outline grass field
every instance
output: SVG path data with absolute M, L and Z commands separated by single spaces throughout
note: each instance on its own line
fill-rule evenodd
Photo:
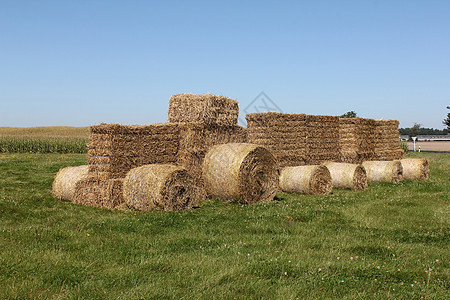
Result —
M 415 153 L 414 157 L 426 157 L 431 162 L 431 179 L 427 181 L 406 181 L 396 185 L 386 183 L 370 184 L 368 190 L 359 192 L 336 190 L 328 196 L 307 196 L 279 194 L 274 202 L 251 205 L 242 205 L 211 200 L 200 203 L 196 209 L 179 212 L 158 212 L 112 211 L 60 202 L 51 197 L 51 185 L 54 175 L 63 166 L 86 164 L 86 156 L 81 154 L 0 154 L 0 299 L 16 298 L 21 299 L 37 298 L 142 299 L 230 298 L 251 299 L 335 298 L 350 299 L 444 299 L 449 297 L 449 227 L 450 154 Z

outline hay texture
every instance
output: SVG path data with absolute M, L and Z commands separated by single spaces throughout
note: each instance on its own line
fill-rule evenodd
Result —
M 275 157 L 265 148 L 259 145 L 244 143 L 232 143 L 215 146 L 209 150 L 205 157 L 203 165 L 203 177 L 207 194 L 212 197 L 227 201 L 235 201 L 243 203 L 253 203 L 261 201 L 271 201 L 277 193 L 279 185 L 279 172 Z
M 375 120 L 360 118 L 339 118 L 339 147 L 340 161 L 345 163 L 360 164 L 364 161 L 372 159 L 374 157 L 375 141 Z
M 60 200 L 67 201 L 73 201 L 76 188 L 76 184 L 81 180 L 87 176 L 89 167 L 86 164 L 81 166 L 73 167 L 68 167 L 60 169 L 56 175 L 52 184 L 52 193 L 54 197 Z
M 281 170 L 279 183 L 282 191 L 291 193 L 321 195 L 330 193 L 332 189 L 332 179 L 329 171 L 326 166 L 318 165 L 311 165 L 309 166 L 287 167 Z
M 128 206 L 138 210 L 147 211 L 153 210 L 176 211 L 188 209 L 192 208 L 193 203 L 200 200 L 202 193 L 194 178 L 189 174 L 185 168 L 169 164 L 151 164 L 130 170 L 126 176 L 123 183 L 123 194 L 125 201 Z
M 331 116 L 305 115 L 306 133 L 306 164 L 311 165 L 320 164 L 326 161 L 340 161 L 339 152 L 339 117 Z
M 331 175 L 333 187 L 340 189 L 365 190 L 367 186 L 368 181 L 366 171 L 363 166 L 357 164 L 343 163 L 329 162 L 323 163 L 328 169 Z
M 102 124 L 91 127 L 90 141 L 88 153 L 89 169 L 90 173 L 104 180 L 124 178 L 127 172 L 133 168 L 148 164 L 159 163 L 176 163 L 180 137 L 180 124 L 168 123 L 161 124 L 145 125 L 134 125 Z
M 254 113 L 246 115 L 248 142 L 263 146 L 270 150 L 276 158 L 280 167 L 299 166 L 306 164 L 306 114 L 292 114 L 269 112 L 264 113 Z
M 430 173 L 429 164 L 426 158 L 419 159 L 409 158 L 407 159 L 402 159 L 401 162 L 403 170 L 403 178 L 407 180 L 427 180 L 429 177 L 429 171 Z
M 73 202 L 76 204 L 80 204 L 90 206 L 101 207 L 111 209 L 118 208 L 124 205 L 124 201 L 122 193 L 123 179 L 103 179 L 89 173 L 89 175 L 77 182 Z
M 376 120 L 375 122 L 374 133 L 375 137 L 374 144 L 374 155 L 372 160 L 386 161 L 387 160 L 397 160 L 402 158 L 403 152 L 400 148 L 399 131 L 398 129 L 399 121 L 395 120 Z
M 393 161 L 365 161 L 362 165 L 366 170 L 369 183 L 370 182 L 388 182 L 397 183 L 403 180 L 403 168 L 401 163 L 398 159 Z
M 222 96 L 218 96 L 209 94 L 200 95 L 190 94 L 179 94 L 171 96 L 169 103 L 169 113 L 168 111 L 169 122 L 180 122 L 184 123 L 199 122 L 209 125 L 223 125 L 228 126 L 237 125 L 237 121 L 239 113 L 239 106 L 236 100 Z

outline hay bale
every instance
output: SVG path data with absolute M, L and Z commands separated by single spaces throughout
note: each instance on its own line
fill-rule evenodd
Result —
M 306 164 L 306 114 L 293 114 L 270 112 L 265 113 L 252 113 L 246 115 L 248 142 L 254 144 L 260 145 L 270 150 L 277 160 L 280 167 L 299 166 Z
M 331 162 L 327 162 L 323 164 L 329 169 L 331 175 L 333 187 L 342 189 L 363 190 L 367 188 L 367 175 L 365 170 L 362 166 L 358 164 L 342 163 Z
M 90 166 L 84 165 L 80 166 L 74 167 L 68 167 L 60 169 L 56 175 L 52 184 L 52 193 L 54 197 L 60 200 L 67 201 L 73 201 L 76 188 L 76 184 L 85 177 L 87 176 L 89 167 Z
M 215 146 L 209 150 L 205 157 L 203 164 L 203 177 L 207 194 L 212 197 L 227 201 L 237 201 L 243 203 L 252 203 L 260 201 L 271 201 L 277 193 L 279 185 L 279 172 L 275 157 L 264 147 L 252 144 L 242 143 L 230 143 L 221 145 Z
M 176 163 L 180 139 L 180 124 L 170 123 L 159 123 L 161 124 L 143 125 L 135 125 L 103 124 L 91 126 L 90 143 L 88 153 L 88 159 L 90 167 L 90 173 L 95 174 L 103 179 L 117 179 L 124 178 L 128 171 L 133 168 L 148 164 L 153 164 Z
M 402 165 L 403 171 L 403 178 L 409 180 L 425 180 L 429 178 L 429 171 L 430 173 L 429 164 L 426 158 L 418 159 L 410 158 L 408 159 L 404 159 L 400 160 Z
M 169 164 L 151 164 L 132 169 L 127 174 L 123 183 L 123 197 L 128 206 L 138 210 L 146 211 L 153 210 L 176 211 L 188 209 L 192 208 L 193 203 L 200 200 L 203 193 L 193 177 L 189 174 L 185 168 Z
M 308 166 L 287 167 L 281 170 L 279 182 L 281 190 L 285 192 L 301 194 L 309 194 L 318 195 L 329 194 L 332 189 L 332 179 L 329 171 L 326 166 L 318 165 L 310 165 Z
M 113 209 L 123 206 L 124 200 L 122 194 L 123 179 L 104 179 L 96 174 L 88 173 L 88 176 L 77 182 L 75 189 L 75 195 L 74 193 L 73 203 L 83 205 Z
M 366 161 L 361 165 L 366 169 L 368 181 L 371 182 L 388 182 L 397 183 L 403 180 L 403 170 L 401 162 L 398 160 L 393 161 Z
M 171 96 L 169 103 L 169 113 L 168 111 L 169 122 L 180 122 L 184 123 L 199 122 L 209 125 L 227 125 L 225 126 L 237 125 L 237 121 L 239 113 L 239 106 L 237 101 L 227 97 L 208 94 L 203 95 L 185 94 L 180 94 Z

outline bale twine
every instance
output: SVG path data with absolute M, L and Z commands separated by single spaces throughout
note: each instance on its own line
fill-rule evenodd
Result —
M 332 179 L 329 170 L 324 165 L 311 165 L 307 166 L 289 167 L 282 169 L 279 182 L 281 190 L 285 192 L 304 194 L 322 195 L 331 193 L 332 187 Z
M 367 177 L 366 170 L 361 165 L 357 164 L 344 163 L 326 162 L 324 164 L 330 172 L 332 180 L 332 185 L 336 188 L 358 190 L 363 190 L 367 188 Z
M 404 179 L 413 180 L 417 180 L 417 179 L 421 180 L 425 180 L 429 178 L 429 171 L 430 173 L 429 164 L 426 158 L 418 159 L 410 158 L 408 159 L 404 159 L 400 160 L 402 165 L 403 171 L 403 177 Z
M 245 143 L 229 143 L 215 146 L 209 150 L 205 157 L 203 164 L 203 177 L 207 194 L 212 197 L 222 200 L 229 201 L 235 201 L 243 203 L 254 203 L 260 201 L 271 201 L 277 193 L 279 185 L 279 172 L 276 160 L 269 150 L 261 146 Z
M 366 170 L 369 183 L 370 182 L 388 182 L 397 183 L 403 180 L 403 170 L 401 162 L 398 159 L 393 161 L 367 161 L 363 162 L 363 166 Z
M 135 209 L 145 211 L 153 210 L 176 211 L 188 209 L 192 208 L 194 202 L 201 200 L 203 193 L 193 177 L 182 167 L 176 166 L 169 164 L 151 164 L 135 168 L 129 171 L 126 176 L 123 183 L 123 196 L 127 205 Z
M 74 196 L 76 189 L 76 184 L 85 177 L 88 173 L 89 165 L 81 165 L 83 166 L 72 167 L 68 167 L 60 169 L 56 175 L 54 180 L 52 184 L 52 193 L 54 197 L 60 200 L 67 201 L 73 201 Z

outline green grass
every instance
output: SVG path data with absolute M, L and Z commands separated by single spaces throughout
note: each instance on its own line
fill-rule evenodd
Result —
M 415 153 L 413 157 L 426 157 L 431 163 L 431 177 L 429 181 L 405 181 L 398 185 L 386 183 L 369 184 L 369 190 L 357 192 L 336 190 L 328 196 L 302 196 L 280 193 L 273 202 L 250 205 L 242 205 L 211 200 L 200 203 L 196 209 L 179 212 L 155 212 L 115 211 L 75 205 L 55 200 L 51 195 L 51 182 L 60 167 L 86 164 L 85 154 L 0 154 L 0 299 L 16 298 L 21 299 L 37 298 L 160 299 L 198 298 L 253 299 L 335 298 L 344 299 L 446 299 L 449 295 L 449 229 L 450 154 Z

